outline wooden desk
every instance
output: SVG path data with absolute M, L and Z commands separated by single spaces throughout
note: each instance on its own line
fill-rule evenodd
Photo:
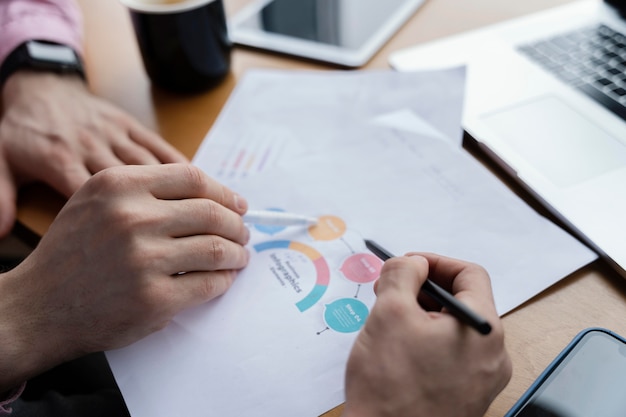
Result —
M 80 0 L 85 16 L 87 53 L 86 63 L 93 90 L 133 114 L 146 125 L 158 131 L 188 156 L 192 156 L 216 118 L 238 79 L 250 68 L 309 69 L 334 69 L 329 66 L 273 54 L 238 48 L 234 50 L 232 72 L 219 88 L 197 96 L 181 97 L 152 89 L 143 69 L 126 10 L 114 0 Z M 514 375 L 509 385 L 495 401 L 487 413 L 491 417 L 502 416 L 559 351 L 581 330 L 590 326 L 603 326 L 626 336 L 626 282 L 599 261 L 570 276 L 503 318 L 514 367 Z M 520 2 L 493 0 L 475 0 L 468 2 L 453 0 L 429 0 L 365 68 L 388 68 L 387 59 L 391 52 L 415 44 L 563 3 L 569 0 L 527 0 Z M 25 190 L 20 196 L 18 218 L 22 224 L 39 234 L 43 234 L 63 203 L 63 199 L 45 187 L 36 186 Z M 248 0 L 225 0 L 228 14 L 232 14 L 246 4 Z M 340 415 L 340 407 L 325 414 L 329 417 Z

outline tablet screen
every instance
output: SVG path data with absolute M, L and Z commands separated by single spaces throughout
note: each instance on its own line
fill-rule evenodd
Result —
M 282 52 L 341 63 L 342 59 L 351 60 L 346 54 L 362 54 L 361 61 L 370 57 L 417 8 L 424 0 L 257 0 L 252 7 L 235 18 L 231 28 L 231 35 L 236 43 Z M 342 51 L 343 56 L 337 53 Z
M 247 28 L 318 42 L 356 49 L 363 45 L 405 1 L 406 0 L 296 0 L 274 0 L 260 9 L 258 16 L 252 16 L 241 25 Z

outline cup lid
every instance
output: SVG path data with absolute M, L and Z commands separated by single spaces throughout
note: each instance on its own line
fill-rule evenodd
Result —
M 119 0 L 121 4 L 134 11 L 150 13 L 165 13 L 180 12 L 193 9 L 213 2 L 217 0 Z

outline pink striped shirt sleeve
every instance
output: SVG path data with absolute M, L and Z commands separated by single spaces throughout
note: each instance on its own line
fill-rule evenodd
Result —
M 12 410 L 10 404 L 18 398 L 22 393 L 25 387 L 26 383 L 24 382 L 18 387 L 5 394 L 8 398 L 3 398 L 5 399 L 0 398 L 0 416 L 7 416 L 11 414 Z
M 35 39 L 59 43 L 70 46 L 82 56 L 82 19 L 79 7 L 74 0 L 0 0 L 0 65 L 10 52 L 24 42 Z

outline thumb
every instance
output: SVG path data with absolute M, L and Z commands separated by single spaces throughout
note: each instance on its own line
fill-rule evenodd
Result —
M 428 277 L 429 271 L 429 264 L 427 259 L 421 256 L 412 255 L 410 256 L 395 257 L 386 261 L 381 271 L 381 275 L 376 286 L 376 293 L 379 297 L 384 293 L 396 293 L 402 297 L 415 303 L 416 298 L 423 284 Z
M 4 158 L 0 157 L 0 238 L 5 236 L 12 230 L 16 215 L 16 203 L 17 189 L 11 172 L 7 163 Z

